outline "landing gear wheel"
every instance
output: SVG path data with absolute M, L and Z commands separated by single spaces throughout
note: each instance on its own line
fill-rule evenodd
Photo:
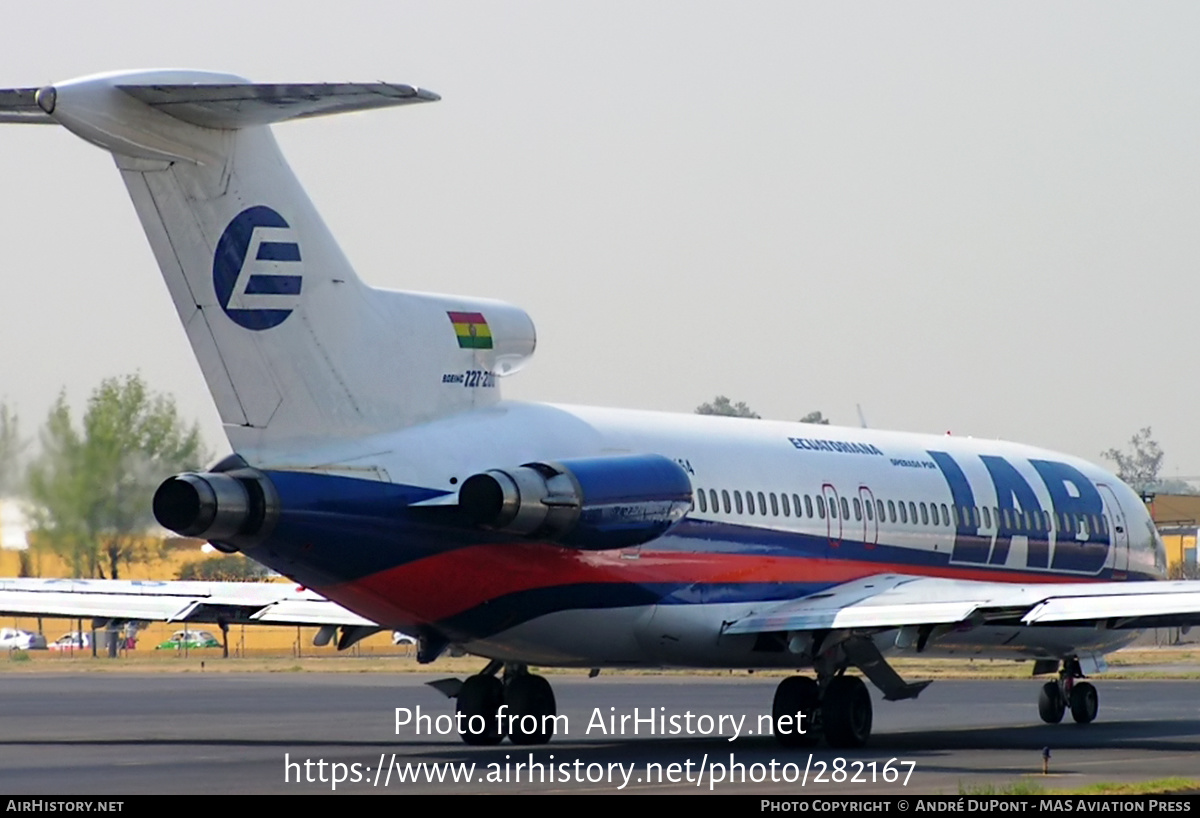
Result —
M 869 692 L 860 678 L 851 676 L 837 676 L 832 679 L 825 692 L 821 705 L 823 730 L 828 744 L 835 748 L 852 748 L 864 746 L 870 735 L 873 717 L 872 706 Z
M 1098 694 L 1095 687 L 1087 682 L 1078 682 L 1072 688 L 1070 695 L 1070 708 L 1074 721 L 1080 724 L 1087 724 L 1094 720 L 1098 711 Z
M 505 724 L 511 726 L 509 738 L 515 745 L 540 745 L 549 742 L 553 734 L 554 725 L 553 718 L 556 714 L 556 702 L 550 683 L 542 676 L 522 674 L 510 679 L 505 690 L 505 703 L 510 707 L 506 714 L 513 717 L 512 722 L 505 718 Z
M 1048 724 L 1056 724 L 1062 721 L 1067 703 L 1057 682 L 1047 682 L 1041 689 L 1038 702 L 1038 709 L 1041 719 Z
M 457 696 L 457 713 L 462 714 L 460 736 L 467 745 L 496 745 L 505 737 L 498 729 L 497 714 L 504 698 L 502 683 L 492 675 L 477 674 L 467 678 Z
M 820 733 L 815 722 L 820 704 L 819 686 L 814 679 L 802 676 L 790 676 L 781 681 L 776 690 L 773 702 L 773 725 L 776 740 L 785 747 L 799 747 L 815 745 L 819 739 Z M 782 731 L 780 728 L 780 717 L 789 717 Z M 802 717 L 797 724 L 798 712 Z M 798 732 L 802 728 L 804 732 Z

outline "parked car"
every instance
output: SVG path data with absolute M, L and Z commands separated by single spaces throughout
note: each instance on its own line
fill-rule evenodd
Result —
M 0 649 L 17 650 L 47 649 L 47 644 L 45 637 L 41 634 L 14 628 L 0 628 Z
M 91 645 L 90 634 L 83 632 L 69 632 L 47 646 L 49 650 L 79 650 L 90 649 Z
M 210 631 L 194 631 L 182 630 L 176 632 L 166 641 L 156 646 L 156 649 L 179 649 L 186 648 L 191 649 L 202 648 L 221 647 L 221 644 Z

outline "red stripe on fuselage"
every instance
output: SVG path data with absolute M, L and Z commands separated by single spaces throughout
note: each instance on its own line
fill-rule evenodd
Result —
M 634 550 L 594 552 L 533 543 L 473 546 L 427 557 L 342 584 L 315 589 L 342 605 L 382 623 L 403 622 L 434 623 L 511 594 L 548 587 L 603 583 L 666 584 L 841 583 L 877 574 L 894 573 L 980 581 L 1037 583 L 1060 582 L 1086 582 L 1089 578 L 1069 575 L 955 566 L 922 566 L 861 560 L 642 550 L 634 558 Z

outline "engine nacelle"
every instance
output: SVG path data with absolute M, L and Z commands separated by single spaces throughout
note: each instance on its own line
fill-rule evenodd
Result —
M 266 476 L 254 469 L 243 468 L 225 472 L 185 473 L 169 478 L 160 485 L 153 498 L 153 511 L 156 519 L 162 526 L 183 536 L 194 537 L 211 541 L 225 550 L 234 550 L 260 543 L 270 532 L 279 516 L 279 500 L 274 487 Z
M 659 455 L 645 454 L 581 458 L 552 462 L 529 463 L 514 469 L 489 471 L 467 478 L 459 491 L 459 507 L 480 527 L 590 550 L 601 550 L 636 546 L 662 535 L 685 515 L 693 502 L 690 476 L 676 462 Z

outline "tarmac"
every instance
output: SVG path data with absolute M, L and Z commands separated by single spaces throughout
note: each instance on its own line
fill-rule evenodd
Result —
M 197 673 L 99 674 L 28 673 L 0 675 L 6 714 L 0 736 L 0 793 L 49 796 L 70 794 L 347 793 L 728 793 L 761 795 L 892 794 L 956 794 L 1008 788 L 1020 783 L 1062 790 L 1099 782 L 1152 780 L 1170 776 L 1200 778 L 1200 703 L 1196 681 L 1095 680 L 1100 696 L 1099 717 L 1091 725 L 1043 725 L 1035 707 L 1040 681 L 938 680 L 915 701 L 883 702 L 874 690 L 874 732 L 868 747 L 858 750 L 786 750 L 764 733 L 776 679 L 759 676 L 550 676 L 558 700 L 559 734 L 546 746 L 468 747 L 450 730 L 454 704 L 425 683 L 438 677 L 420 673 Z M 1042 774 L 1043 747 L 1050 750 L 1049 775 Z

